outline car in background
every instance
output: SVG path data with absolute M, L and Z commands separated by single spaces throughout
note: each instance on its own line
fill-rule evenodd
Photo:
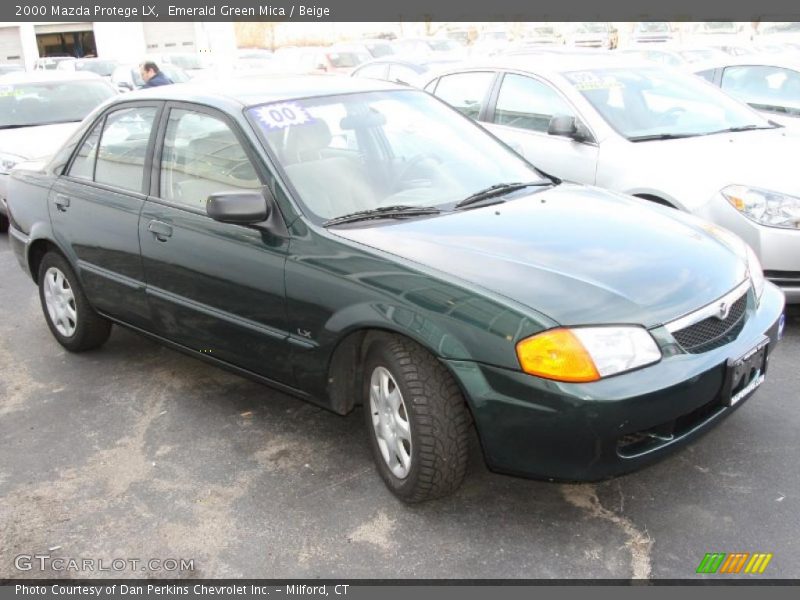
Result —
M 390 58 L 371 61 L 362 64 L 352 71 L 351 76 L 392 82 L 417 87 L 421 87 L 426 74 L 439 69 L 448 67 L 460 62 L 456 59 L 439 59 L 433 58 L 429 59 L 421 58 L 417 60 L 405 60 Z
M 145 58 L 151 60 L 157 64 L 162 71 L 164 65 L 171 65 L 179 69 L 191 78 L 198 76 L 211 71 L 216 67 L 212 57 L 208 53 L 166 53 L 157 55 L 151 55 Z
M 464 47 L 468 46 L 477 38 L 477 30 L 473 27 L 450 27 L 443 32 L 440 36 L 450 40 Z
M 65 55 L 63 56 L 50 56 L 37 59 L 35 60 L 33 70 L 39 71 L 44 70 L 56 70 L 61 62 L 68 62 L 78 60 L 72 56 Z
M 703 61 L 718 59 L 723 59 L 728 55 L 722 49 L 713 47 L 665 46 L 660 45 L 656 48 L 649 46 L 637 46 L 625 48 L 618 51 L 621 55 L 632 56 L 665 65 L 675 67 Z
M 668 22 L 637 22 L 634 27 L 630 38 L 633 43 L 638 44 L 665 43 L 673 41 L 675 36 L 671 26 Z
M 481 31 L 473 43 L 469 54 L 483 57 L 496 55 L 511 48 L 514 38 L 508 30 L 501 28 L 494 28 Z
M 391 41 L 396 55 L 405 58 L 410 58 L 431 57 L 436 56 L 442 58 L 462 58 L 465 54 L 465 50 L 463 46 L 447 38 L 402 38 Z
M 800 138 L 689 72 L 609 54 L 592 56 L 554 55 L 525 59 L 509 59 L 454 69 L 436 75 L 424 88 L 483 125 L 546 172 L 569 181 L 600 186 L 689 212 L 729 229 L 750 244 L 758 254 L 769 278 L 783 288 L 790 302 L 800 303 L 800 179 L 796 177 Z
M 271 51 L 262 49 L 238 49 L 235 59 L 230 67 L 236 74 L 254 74 L 269 73 L 275 70 L 274 56 Z
M 97 58 L 91 58 L 87 59 L 78 59 L 71 61 L 63 61 L 58 63 L 57 70 L 62 71 L 88 72 L 93 73 L 110 80 L 114 71 L 119 65 L 119 61 Z
M 366 51 L 372 59 L 377 59 L 387 57 L 395 54 L 395 50 L 391 43 L 387 40 L 374 38 L 376 39 L 362 39 L 349 43 L 350 46 L 357 48 L 362 52 Z
M 557 27 L 551 23 L 534 23 L 527 26 L 522 32 L 521 36 L 515 41 L 514 45 L 561 45 L 565 43 L 565 39 Z
M 136 90 L 142 88 L 145 83 L 140 74 L 139 68 L 139 64 L 123 64 L 116 67 L 111 77 L 111 82 L 119 91 L 124 92 Z M 169 63 L 162 63 L 158 68 L 174 83 L 185 83 L 192 79 L 185 71 Z
M 278 48 L 274 54 L 274 68 L 276 73 L 287 74 L 349 74 L 351 70 L 364 62 L 370 60 L 370 54 L 361 48 L 342 44 L 326 47 L 319 46 L 297 47 L 286 47 Z
M 619 37 L 617 28 L 611 23 L 605 22 L 580 22 L 570 26 L 565 36 L 566 43 L 572 46 L 588 48 L 595 48 L 614 49 L 618 47 L 619 43 Z
M 742 24 L 731 22 L 709 22 L 694 23 L 687 27 L 683 33 L 682 40 L 685 43 L 700 46 L 705 46 L 720 47 L 727 46 L 740 47 L 749 43 L 751 40 L 752 35 L 746 32 Z
M 116 91 L 110 83 L 95 74 L 85 73 L 65 73 L 54 71 L 36 71 L 29 73 L 12 73 L 0 77 L 0 230 L 6 231 L 8 227 L 7 208 L 7 182 L 10 172 L 18 163 L 46 158 L 59 148 L 77 128 L 79 123 L 99 105 L 115 95 Z
M 748 104 L 768 118 L 787 126 L 800 127 L 800 57 L 781 57 L 777 55 L 751 55 L 753 56 L 731 57 L 725 60 L 696 64 L 695 73 L 717 86 L 730 95 Z
M 344 416 L 359 407 L 376 469 L 390 491 L 405 502 L 420 502 L 454 493 L 466 475 L 474 431 L 491 469 L 523 476 L 573 481 L 600 480 L 641 468 L 694 441 L 735 411 L 770 376 L 765 367 L 782 334 L 784 299 L 778 288 L 765 281 L 753 251 L 733 235 L 687 215 L 595 188 L 565 184 L 542 173 L 481 128 L 421 90 L 344 77 L 309 77 L 286 79 L 163 86 L 119 98 L 92 115 L 49 163 L 17 169 L 12 180 L 10 246 L 24 271 L 38 287 L 43 318 L 57 343 L 72 353 L 98 348 L 109 338 L 113 322 Z M 287 435 L 304 436 L 300 419 Z
M 800 22 L 764 22 L 759 24 L 756 34 L 753 39 L 754 43 L 758 45 L 770 45 L 780 46 L 786 44 L 795 45 L 800 44 Z

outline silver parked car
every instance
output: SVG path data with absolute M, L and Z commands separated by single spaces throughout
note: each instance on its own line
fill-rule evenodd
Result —
M 29 73 L 12 73 L 0 77 L 0 231 L 6 231 L 8 227 L 6 191 L 8 178 L 11 170 L 17 163 L 45 158 L 57 150 L 78 126 L 79 122 L 104 101 L 116 94 L 114 86 L 94 73 L 49 71 L 40 70 Z
M 739 235 L 756 250 L 769 278 L 782 287 L 790 302 L 800 302 L 800 181 L 796 176 L 796 157 L 800 155 L 800 138 L 693 75 L 654 64 L 611 56 L 589 55 L 582 56 L 554 55 L 504 61 L 449 70 L 430 79 L 424 88 L 474 118 L 546 172 L 570 181 L 593 184 L 691 212 L 725 227 Z

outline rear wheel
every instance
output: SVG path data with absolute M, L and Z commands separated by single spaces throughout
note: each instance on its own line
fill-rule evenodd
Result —
M 9 227 L 9 221 L 7 216 L 2 214 L 0 214 L 0 233 L 3 233 L 8 231 Z
M 463 480 L 467 465 L 470 416 L 459 389 L 452 377 L 436 358 L 419 345 L 401 336 L 388 335 L 373 342 L 369 348 L 365 364 L 363 388 L 365 417 L 374 458 L 379 472 L 390 490 L 405 502 L 414 503 L 448 495 L 457 489 Z
M 47 324 L 57 341 L 66 349 L 73 352 L 81 352 L 99 347 L 109 338 L 112 323 L 97 314 L 91 307 L 74 272 L 65 258 L 58 253 L 48 252 L 41 260 L 38 278 L 40 299 Z

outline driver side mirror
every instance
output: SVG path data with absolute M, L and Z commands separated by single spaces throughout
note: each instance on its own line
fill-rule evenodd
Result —
M 220 222 L 245 225 L 263 222 L 270 216 L 274 202 L 271 192 L 266 187 L 260 190 L 246 191 L 229 191 L 214 193 L 208 197 L 206 210 L 209 217 Z
M 550 135 L 565 137 L 572 139 L 578 142 L 586 142 L 593 141 L 592 135 L 583 123 L 579 120 L 572 116 L 564 115 L 554 115 L 550 120 L 547 132 Z

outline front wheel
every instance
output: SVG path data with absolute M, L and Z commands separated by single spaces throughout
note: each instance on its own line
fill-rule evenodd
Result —
M 99 347 L 109 338 L 112 323 L 97 314 L 92 308 L 81 288 L 77 277 L 66 259 L 58 253 L 50 252 L 43 257 L 40 265 L 38 278 L 40 299 L 47 324 L 57 341 L 66 349 L 73 352 L 81 352 Z
M 467 465 L 470 416 L 459 389 L 451 375 L 437 359 L 418 344 L 400 336 L 388 335 L 373 342 L 369 348 L 365 365 L 363 388 L 365 417 L 374 458 L 382 478 L 391 491 L 405 502 L 414 503 L 449 495 L 462 484 Z
M 9 221 L 7 216 L 2 214 L 0 214 L 0 233 L 3 233 L 8 231 L 9 227 Z

